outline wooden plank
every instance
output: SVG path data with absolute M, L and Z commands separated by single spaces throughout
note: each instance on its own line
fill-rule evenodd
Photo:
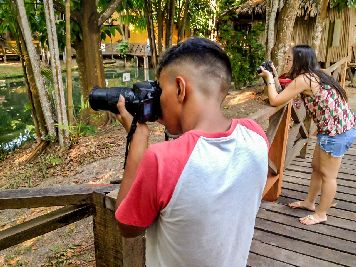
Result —
M 337 192 L 335 199 L 335 200 L 338 204 L 338 208 L 343 208 L 341 209 L 347 210 L 352 212 L 356 212 L 356 207 L 355 203 L 349 202 L 342 199 L 338 196 L 338 194 Z M 307 195 L 307 192 L 302 192 L 291 190 L 284 188 L 281 195 L 287 197 L 296 199 L 300 200 L 301 199 L 305 199 Z
M 312 170 L 311 167 L 303 167 L 290 165 L 286 167 L 286 171 L 295 171 L 303 173 L 311 174 Z M 353 174 L 345 173 L 341 168 L 338 174 L 338 178 L 340 178 L 346 180 L 355 181 L 355 175 Z
M 297 171 L 291 170 L 287 170 L 285 173 L 285 175 L 288 175 L 294 177 L 299 177 L 301 178 L 310 180 L 311 176 L 311 173 Z M 338 184 L 341 184 L 345 186 L 356 188 L 356 181 L 355 181 L 348 179 L 343 179 L 343 178 L 339 176 L 337 179 Z
M 4 230 L 0 232 L 0 250 L 2 250 L 30 239 L 39 236 L 80 220 L 87 217 L 91 215 L 92 211 L 90 205 L 85 205 L 83 206 L 72 206 L 61 208 L 52 212 L 38 217 L 23 223 Z
M 328 215 L 335 217 L 352 221 L 356 221 L 356 213 L 354 212 L 349 211 L 337 208 L 330 208 L 328 211 Z M 278 200 L 278 203 L 288 205 L 288 204 L 297 200 L 301 200 L 303 198 L 299 198 L 297 199 L 286 196 L 280 196 Z M 294 210 L 297 216 L 301 217 L 306 215 L 305 211 L 298 209 L 296 209 Z M 337 201 L 337 206 L 341 206 L 339 204 Z
M 105 205 L 105 195 L 94 192 L 93 195 L 93 199 L 95 207 L 93 226 L 95 250 L 96 266 L 101 267 L 112 267 L 120 266 L 127 267 L 138 266 L 143 267 L 145 264 L 145 241 L 143 235 L 126 241 L 120 234 L 119 226 L 116 220 L 115 221 L 114 211 L 106 208 Z
M 282 267 L 286 267 L 295 266 L 279 261 L 263 256 L 256 254 L 255 253 L 250 251 L 247 264 L 248 267 L 258 267 L 265 266 Z
M 343 173 L 347 174 L 354 175 L 356 181 L 355 169 L 354 169 L 356 166 L 351 165 L 351 167 L 343 165 L 341 165 L 339 172 L 339 173 Z M 295 161 L 291 163 L 290 166 L 302 167 L 303 169 L 306 168 L 310 169 L 310 171 L 312 170 L 311 165 L 311 163 L 307 162 L 299 161 Z
M 252 114 L 247 117 L 251 119 L 252 119 L 259 123 L 263 123 L 267 120 L 274 114 L 284 107 L 284 106 L 273 107 L 269 105 L 266 105 L 265 107 Z
M 274 114 L 269 118 L 269 124 L 268 128 L 266 132 L 267 137 L 270 143 L 272 143 L 273 142 L 278 129 L 281 122 L 284 116 L 283 115 L 286 111 L 286 107 L 287 109 L 286 105 L 285 107 Z
M 326 266 L 324 267 L 333 266 L 337 266 L 326 261 L 321 260 L 292 251 L 273 245 L 261 242 L 257 240 L 253 240 L 251 247 L 251 251 L 254 253 L 280 261 L 296 266 Z
M 278 179 L 268 192 L 265 193 L 263 199 L 270 201 L 273 201 L 277 199 L 281 192 L 282 184 L 282 178 L 283 176 L 286 153 L 286 149 L 288 138 L 288 131 L 290 123 L 291 118 L 290 113 L 291 115 L 291 105 L 292 107 L 291 100 L 288 104 L 285 112 L 283 112 L 283 116 L 282 120 L 279 125 L 277 130 L 276 135 L 271 145 L 269 152 L 269 157 L 271 161 L 275 163 L 278 170 Z
M 340 191 L 337 191 L 335 199 L 338 200 L 343 200 L 343 201 L 356 204 L 356 195 L 354 194 L 350 194 L 344 193 Z M 309 187 L 310 186 L 306 186 L 297 184 L 290 183 L 286 183 L 283 187 L 283 189 L 294 191 L 303 192 L 307 192 Z M 355 189 L 354 191 L 356 191 Z
M 283 188 L 287 188 L 291 189 L 290 184 L 301 186 L 303 187 L 297 191 L 304 191 L 308 190 L 310 182 L 310 180 L 293 177 L 285 175 L 283 179 L 284 184 L 283 187 Z M 355 188 L 341 185 L 338 182 L 337 191 L 338 192 L 345 194 L 348 194 L 356 196 L 356 192 Z
M 254 239 L 267 244 L 273 245 L 292 251 L 305 255 L 313 257 L 328 262 L 329 266 L 339 265 L 350 266 L 354 266 L 355 258 L 346 253 L 340 252 L 335 252 L 334 250 L 294 239 L 293 236 L 284 236 L 278 235 L 274 233 L 263 231 L 256 229 L 254 233 Z M 267 265 L 269 266 L 275 266 L 273 265 Z M 256 266 L 262 266 L 258 265 Z
M 300 223 L 298 219 L 299 218 L 292 209 L 284 205 L 277 204 L 279 205 L 270 205 L 269 208 L 266 204 L 258 213 L 258 218 L 269 220 L 276 222 L 293 226 L 297 229 L 305 229 L 310 231 L 335 237 L 353 242 L 354 242 L 356 246 L 356 222 L 351 222 L 347 220 L 333 217 L 329 215 L 328 221 L 322 224 L 313 225 L 313 227 L 307 226 Z M 304 211 L 304 217 L 306 213 L 311 213 L 308 211 Z
M 68 205 L 92 203 L 92 193 L 97 192 L 106 193 L 111 191 L 118 187 L 118 185 L 99 185 L 91 184 L 89 185 L 63 186 L 44 188 L 35 188 L 21 189 L 1 190 L 0 193 L 0 209 L 9 209 L 30 208 Z
M 334 237 L 321 234 L 313 232 L 308 230 L 302 229 L 297 229 L 293 226 L 275 222 L 273 220 L 267 220 L 259 218 L 256 218 L 255 228 L 260 230 L 274 233 L 280 235 L 289 237 L 293 236 L 297 240 L 302 241 L 338 251 L 349 254 L 353 257 L 356 253 L 356 248 L 355 243 Z M 319 266 L 317 265 L 308 265 L 311 266 Z M 310 226 L 309 229 L 313 229 Z
M 356 164 L 355 164 L 352 162 L 346 160 L 342 160 L 340 167 L 340 169 L 346 168 L 347 169 L 355 170 L 356 172 Z M 297 158 L 294 158 L 293 162 L 296 164 L 300 162 L 309 164 L 310 167 L 313 159 L 310 157 L 303 159 L 299 157 L 295 157 Z
M 286 205 L 278 203 L 279 204 L 264 201 L 261 205 L 261 208 L 268 211 L 283 214 L 290 217 L 297 218 L 304 217 L 305 215 L 310 213 L 310 211 L 299 209 L 293 209 L 289 207 Z M 347 219 L 335 217 L 330 215 L 328 217 L 328 221 L 321 225 L 329 225 L 343 229 L 345 229 L 348 231 L 354 232 L 355 233 L 351 235 L 356 235 L 356 222 Z M 354 236 L 350 239 L 355 240 L 356 236 Z M 318 227 L 316 227 L 315 230 L 318 230 Z M 350 237 L 345 238 L 349 240 Z M 297 224 L 299 224 L 298 221 Z M 314 231 L 314 226 L 313 229 Z
M 300 153 L 302 149 L 305 145 L 307 143 L 307 139 L 300 138 L 294 145 L 294 146 L 290 148 L 287 152 L 285 164 L 287 166 L 291 165 L 293 159 Z

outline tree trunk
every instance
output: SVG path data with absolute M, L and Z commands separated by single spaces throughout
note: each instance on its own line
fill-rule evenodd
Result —
M 169 0 L 169 4 L 168 8 L 167 17 L 168 18 L 166 28 L 166 36 L 165 45 L 166 49 L 172 46 L 172 40 L 174 21 L 175 9 L 176 1 L 174 0 Z
M 145 0 L 145 11 L 144 9 L 146 19 L 147 21 L 147 29 L 150 43 L 151 55 L 151 62 L 154 68 L 156 67 L 157 63 L 157 50 L 156 46 L 155 37 L 154 24 L 152 14 L 152 6 L 151 1 L 147 0 Z
M 52 72 L 55 97 L 55 103 L 57 115 L 58 125 L 58 137 L 59 143 L 62 148 L 67 146 L 69 137 L 68 124 L 66 109 L 64 91 L 61 68 L 59 57 L 58 41 L 57 37 L 55 21 L 53 6 L 52 0 L 44 0 L 44 6 L 46 22 L 49 48 L 50 48 L 51 60 L 51 68 Z
M 321 40 L 321 39 L 327 18 L 327 12 L 328 8 L 329 0 L 318 0 L 318 14 L 316 19 L 316 23 L 313 30 L 312 39 L 312 47 L 313 47 L 315 51 L 317 56 L 318 56 L 319 48 Z
M 19 52 L 21 64 L 24 74 L 25 81 L 27 89 L 27 92 L 30 104 L 31 104 L 31 114 L 33 121 L 35 129 L 36 136 L 36 140 L 39 142 L 42 138 L 42 134 L 40 128 L 39 129 L 39 124 L 36 113 L 34 102 L 34 98 L 33 98 L 30 86 L 30 83 L 28 79 L 28 76 L 25 63 L 25 58 L 23 50 L 19 41 L 18 39 L 17 41 L 17 47 Z
M 157 11 L 157 18 L 158 36 L 158 54 L 159 56 L 162 52 L 162 48 L 163 48 L 162 44 L 163 32 L 163 19 L 162 4 L 162 0 L 158 0 L 156 9 Z
M 29 91 L 30 89 L 29 95 L 30 99 L 30 103 L 32 98 L 33 107 L 33 111 L 36 118 L 33 120 L 38 122 L 38 127 L 40 131 L 39 138 L 42 138 L 48 134 L 48 130 L 46 126 L 45 120 L 42 108 L 36 83 L 29 56 L 27 50 L 25 42 L 23 38 L 22 34 L 19 34 L 20 41 L 21 57 L 23 60 L 25 68 L 24 75 L 25 73 L 25 78 L 28 83 Z
M 82 39 L 74 45 L 76 51 L 78 68 L 80 81 L 81 82 L 82 96 L 85 104 L 87 103 L 90 92 L 94 86 L 103 87 L 105 83 L 104 80 L 104 71 L 102 55 L 100 49 L 101 42 L 100 35 L 100 28 L 96 22 L 98 21 L 98 14 L 96 8 L 96 0 L 87 0 L 82 2 L 81 14 L 79 22 L 82 32 Z M 85 105 L 81 111 L 81 120 L 85 123 L 92 123 L 90 116 L 92 112 L 90 108 Z
M 183 40 L 185 31 L 187 18 L 188 16 L 189 4 L 189 0 L 185 0 L 183 6 L 184 7 L 183 14 L 182 18 L 179 20 L 178 35 L 178 42 L 182 41 Z
M 277 10 L 278 10 L 279 0 L 268 0 L 266 10 L 266 53 L 265 58 L 269 60 L 271 59 L 271 52 L 274 45 L 275 39 L 275 25 Z
M 28 51 L 32 69 L 35 77 L 35 82 L 38 89 L 40 101 L 49 135 L 53 138 L 56 138 L 56 134 L 53 117 L 44 81 L 40 71 L 40 62 L 33 43 L 32 40 L 32 36 L 27 16 L 25 9 L 23 0 L 16 0 L 16 4 L 18 9 L 18 16 L 17 18 L 23 35 L 25 40 L 27 49 Z
M 290 48 L 291 39 L 291 35 L 293 31 L 294 24 L 299 6 L 299 0 L 291 0 L 289 1 L 285 1 L 284 5 L 279 15 L 277 25 L 277 31 L 276 42 L 272 50 L 271 58 L 275 65 L 278 73 L 280 75 L 284 67 L 285 62 L 285 58 L 289 48 Z
M 72 60 L 71 41 L 70 20 L 70 0 L 66 0 L 65 5 L 65 10 L 66 32 L 66 69 L 67 91 L 67 101 L 68 115 L 69 125 L 74 125 L 75 121 L 74 118 L 73 97 L 72 75 Z

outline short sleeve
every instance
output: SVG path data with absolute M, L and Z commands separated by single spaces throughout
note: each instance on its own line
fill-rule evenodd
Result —
M 115 217 L 120 223 L 140 227 L 147 227 L 153 223 L 160 211 L 157 198 L 158 165 L 157 157 L 154 152 L 149 149 L 145 151 L 145 152 L 139 165 L 135 180 L 128 194 L 121 203 L 115 213 Z

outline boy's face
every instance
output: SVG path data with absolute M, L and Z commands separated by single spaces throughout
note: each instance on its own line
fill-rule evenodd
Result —
M 180 122 L 180 116 L 182 105 L 178 99 L 178 95 L 177 94 L 178 90 L 178 86 L 175 78 L 173 73 L 168 68 L 164 68 L 161 72 L 158 81 L 159 81 L 159 85 L 162 91 L 160 98 L 160 102 L 161 106 L 162 114 L 161 118 L 157 121 L 165 126 L 169 134 L 176 135 L 182 133 L 182 128 Z

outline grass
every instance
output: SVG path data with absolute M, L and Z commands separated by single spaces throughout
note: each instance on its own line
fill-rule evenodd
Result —
M 24 75 L 21 63 L 2 63 L 4 64 L 0 64 L 0 79 L 11 78 L 19 77 L 23 77 Z

